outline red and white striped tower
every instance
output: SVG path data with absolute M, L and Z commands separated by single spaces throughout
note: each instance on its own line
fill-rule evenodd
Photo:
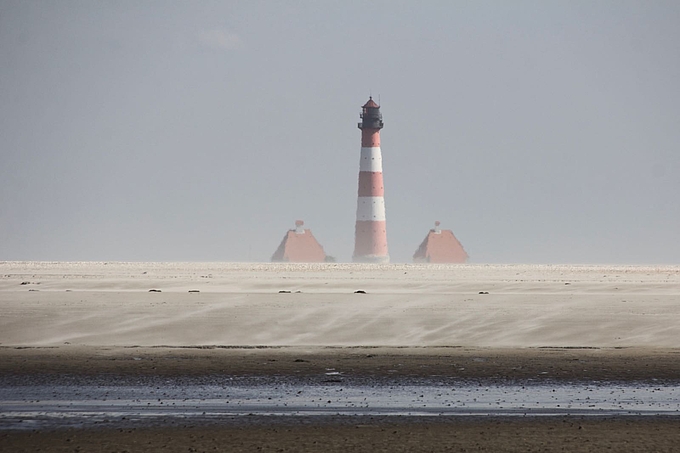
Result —
M 382 115 L 378 104 L 373 101 L 371 97 L 367 103 L 362 106 L 361 121 L 358 126 L 362 131 L 362 145 L 361 150 L 356 224 L 355 235 L 355 247 L 353 257 L 353 262 L 376 263 L 385 263 L 389 262 L 386 231 L 386 224 L 382 167 L 382 160 L 380 144 L 380 131 L 383 127 Z

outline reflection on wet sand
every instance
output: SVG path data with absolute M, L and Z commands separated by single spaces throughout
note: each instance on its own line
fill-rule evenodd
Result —
M 0 429 L 28 429 L 73 426 L 93 426 L 104 421 L 108 424 L 139 422 L 150 424 L 167 423 L 169 419 L 182 419 L 194 422 L 217 421 L 225 417 L 258 415 L 279 416 L 332 416 L 336 415 L 369 416 L 522 416 L 577 415 L 581 416 L 644 415 L 680 415 L 680 385 L 599 383 L 501 385 L 478 382 L 447 382 L 428 380 L 401 385 L 387 382 L 374 381 L 372 385 L 353 385 L 340 382 L 314 385 L 292 380 L 215 378 L 207 380 L 153 380 L 142 385 L 109 381 L 91 385 L 13 385 L 0 387 Z

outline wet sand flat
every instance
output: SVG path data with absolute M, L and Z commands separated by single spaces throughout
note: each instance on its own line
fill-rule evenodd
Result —
M 142 428 L 131 426 L 125 428 L 90 430 L 71 429 L 45 432 L 0 432 L 0 447 L 2 451 L 23 452 L 47 451 L 52 452 L 96 451 L 119 452 L 207 452 L 215 451 L 248 452 L 254 451 L 275 452 L 287 451 L 294 452 L 404 452 L 417 451 L 440 452 L 581 452 L 675 452 L 680 441 L 680 422 L 676 419 L 648 418 L 533 418 L 529 419 L 487 418 L 483 419 L 469 418 L 440 419 L 380 418 L 371 419 L 350 417 L 319 420 L 280 418 L 273 420 L 250 417 L 247 422 L 237 421 L 231 424 L 199 426 L 182 425 L 166 427 Z
M 113 347 L 65 345 L 47 348 L 0 348 L 0 381 L 26 386 L 67 383 L 81 390 L 84 386 L 128 385 L 135 382 L 153 386 L 164 393 L 163 386 L 175 381 L 222 382 L 237 377 L 269 386 L 314 385 L 330 382 L 339 387 L 355 383 L 373 388 L 429 383 L 472 383 L 482 389 L 510 382 L 550 386 L 565 382 L 601 383 L 609 381 L 659 385 L 677 385 L 680 380 L 680 362 L 675 349 L 589 349 L 529 348 L 514 349 L 470 348 L 294 348 L 221 348 Z M 230 416 L 156 419 L 152 422 L 105 420 L 85 428 L 68 427 L 32 430 L 0 430 L 0 451 L 46 451 L 50 452 L 97 451 L 310 451 L 563 451 L 584 452 L 607 451 L 674 451 L 680 439 L 680 416 L 611 417 L 603 416 L 447 416 L 441 417 L 373 416 L 369 413 L 362 416 Z
M 247 348 L 214 346 L 192 347 L 136 347 L 63 345 L 58 347 L 0 347 L 0 376 L 46 376 L 75 375 L 85 377 L 103 375 L 136 376 L 269 376 L 292 377 L 297 379 L 323 377 L 329 369 L 342 373 L 342 377 L 360 380 L 434 377 L 461 380 L 514 381 L 531 380 L 536 382 L 557 381 L 657 381 L 668 382 L 680 381 L 680 349 L 643 348 L 486 348 L 442 347 L 257 347 Z

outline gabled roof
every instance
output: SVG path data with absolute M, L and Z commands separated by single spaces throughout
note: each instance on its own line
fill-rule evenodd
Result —
M 303 229 L 301 220 L 296 223 L 296 229 L 292 229 L 287 232 L 279 246 L 270 259 L 274 262 L 324 262 L 327 257 L 322 247 L 315 238 L 309 229 Z
M 465 263 L 469 258 L 469 256 L 451 230 L 440 230 L 437 228 L 431 229 L 413 256 L 414 262 L 441 263 Z

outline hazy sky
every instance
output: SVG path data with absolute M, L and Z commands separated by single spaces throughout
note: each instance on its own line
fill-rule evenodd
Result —
M 676 1 L 319 1 L 0 1 L 0 260 L 115 260 L 268 261 L 288 228 L 303 218 L 328 253 L 349 262 L 353 249 L 360 143 L 359 112 L 370 93 L 380 98 L 385 123 L 382 140 L 389 249 L 393 262 L 408 262 L 435 220 L 452 229 L 475 262 L 572 263 L 680 263 L 680 3 Z

